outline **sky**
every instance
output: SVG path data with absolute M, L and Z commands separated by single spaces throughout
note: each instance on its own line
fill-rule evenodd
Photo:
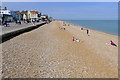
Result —
M 55 19 L 76 20 L 116 20 L 118 17 L 118 2 L 3 2 L 2 5 L 2 7 L 8 6 L 6 7 L 10 10 L 36 10 L 40 12 L 42 12 L 42 14 L 47 14 Z
M 120 1 L 120 0 L 1 0 L 4 2 L 116 2 Z

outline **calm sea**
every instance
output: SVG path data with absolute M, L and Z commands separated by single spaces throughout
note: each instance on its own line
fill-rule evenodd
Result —
M 78 26 L 82 26 L 82 27 L 90 29 L 99 31 L 104 32 L 110 34 L 119 36 L 118 35 L 118 20 L 63 20 L 61 21 L 65 21 L 73 24 Z

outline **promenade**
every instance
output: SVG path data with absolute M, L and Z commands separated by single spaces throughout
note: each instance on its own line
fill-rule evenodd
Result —
M 33 24 L 31 23 L 26 23 L 22 22 L 22 24 L 17 24 L 14 22 L 10 23 L 9 23 L 8 27 L 2 26 L 0 27 L 1 31 L 0 32 L 4 33 L 7 32 L 12 31 L 18 29 L 24 28 L 29 26 L 33 26 Z M 36 22 L 37 23 L 34 25 L 40 24 L 45 22 Z
M 117 64 L 118 58 L 118 48 L 110 45 L 106 45 L 105 43 L 109 41 L 111 39 L 117 42 L 117 37 L 112 35 L 107 34 L 90 30 L 90 36 L 86 35 L 86 31 L 81 31 L 80 28 L 73 25 L 67 26 L 63 26 L 63 22 L 61 21 L 53 21 L 49 24 L 46 24 L 32 31 L 28 32 L 25 33 L 15 37 L 3 43 L 2 44 L 2 51 L 3 69 L 3 77 L 8 78 L 8 77 L 13 78 L 117 78 L 118 76 L 118 62 Z M 73 36 L 79 40 L 81 41 L 79 43 L 71 41 Z M 65 30 L 63 29 L 59 29 L 59 27 L 61 28 L 65 28 Z
M 16 24 L 14 21 L 13 23 L 9 23 L 8 27 L 2 26 L 2 32 L 5 32 L 10 31 L 16 29 L 17 29 L 28 26 L 33 25 L 30 23 L 26 24 L 28 23 L 23 23 L 22 21 L 22 24 Z

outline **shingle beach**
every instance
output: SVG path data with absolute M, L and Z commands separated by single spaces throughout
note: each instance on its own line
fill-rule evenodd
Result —
M 111 45 L 107 45 L 110 41 L 111 40 L 115 42 L 118 46 L 118 37 L 116 36 L 97 31 L 91 30 L 89 30 L 89 37 L 86 33 L 86 30 L 81 30 L 81 27 L 76 26 L 66 22 L 67 26 L 63 26 L 63 21 L 53 21 L 49 24 L 46 24 L 36 29 L 29 32 L 24 33 L 9 40 L 3 43 L 2 44 L 2 69 L 3 71 L 2 76 L 5 78 L 117 78 L 118 76 L 118 47 L 113 46 Z M 72 40 L 73 36 L 79 40 L 81 41 L 79 42 L 73 42 Z M 66 29 L 64 31 L 63 27 L 64 28 Z

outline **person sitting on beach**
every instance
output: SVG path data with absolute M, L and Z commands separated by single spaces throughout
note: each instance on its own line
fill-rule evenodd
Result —
M 111 45 L 118 47 L 117 46 L 112 40 L 110 41 Z
M 59 29 L 60 30 L 61 30 L 60 26 Z
M 83 30 L 83 28 L 80 29 Z
M 74 38 L 73 36 L 73 40 L 74 42 Z
M 59 30 L 65 29 L 64 30 L 66 29 L 64 28 L 60 28 L 59 26 Z
M 76 39 L 75 42 L 80 42 L 80 40 Z
M 73 36 L 73 41 L 76 42 L 80 42 L 80 40 L 76 39 L 75 40 Z

